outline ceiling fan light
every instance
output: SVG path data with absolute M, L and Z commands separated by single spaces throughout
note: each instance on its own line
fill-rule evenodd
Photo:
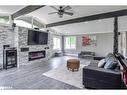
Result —
M 57 12 L 53 12 L 48 14 L 53 14 L 57 13 L 60 19 L 61 18 L 63 17 L 63 13 L 64 14 L 72 16 L 73 14 L 73 12 L 64 11 L 66 10 L 70 10 L 72 8 L 69 6 L 64 6 L 66 7 L 62 6 L 59 6 L 59 9 L 55 8 L 57 7 L 51 6 L 53 9 L 57 10 Z
M 62 16 L 64 15 L 59 15 L 60 18 L 64 17 Z

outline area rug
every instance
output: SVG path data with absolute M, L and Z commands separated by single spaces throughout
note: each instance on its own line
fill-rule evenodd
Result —
M 79 88 L 83 88 L 82 81 L 82 68 L 87 65 L 84 65 L 80 64 L 80 66 L 79 71 L 75 72 L 74 72 L 67 70 L 67 68 L 65 64 L 63 65 L 62 65 L 57 68 L 51 70 L 45 73 L 42 74 L 46 76 L 57 80 L 71 85 Z

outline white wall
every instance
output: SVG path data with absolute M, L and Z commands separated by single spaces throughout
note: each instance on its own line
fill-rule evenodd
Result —
M 113 33 L 105 33 L 101 34 L 90 34 L 92 35 L 96 35 L 97 42 L 96 46 L 90 45 L 92 46 L 82 46 L 82 36 L 84 35 L 79 35 L 75 36 L 77 37 L 76 47 L 76 50 L 65 50 L 66 52 L 71 53 L 78 53 L 82 51 L 91 51 L 96 53 L 96 56 L 104 56 L 108 53 L 113 52 Z
M 96 34 L 97 43 L 95 47 L 95 45 L 93 46 L 94 45 L 86 46 L 82 46 L 82 36 L 77 36 L 77 51 L 91 51 L 95 52 L 97 56 L 104 56 L 108 53 L 112 52 L 113 50 L 113 34 L 111 33 L 106 33 L 104 34 Z

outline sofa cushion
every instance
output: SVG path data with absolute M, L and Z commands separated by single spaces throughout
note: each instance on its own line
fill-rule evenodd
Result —
M 105 63 L 105 59 L 101 59 L 98 64 L 99 69 L 100 68 L 103 68 L 106 62 Z

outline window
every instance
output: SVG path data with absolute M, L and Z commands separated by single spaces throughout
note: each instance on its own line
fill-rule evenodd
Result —
M 65 37 L 65 49 L 76 49 L 76 37 L 75 36 L 71 36 L 69 37 Z
M 9 16 L 0 16 L 0 23 L 7 24 L 9 24 Z
M 53 40 L 53 49 L 57 49 L 60 50 L 61 49 L 60 42 L 60 38 L 54 37 Z
M 17 26 L 28 27 L 26 28 L 31 28 L 31 24 L 26 22 L 22 20 L 14 20 L 14 24 L 15 22 Z

